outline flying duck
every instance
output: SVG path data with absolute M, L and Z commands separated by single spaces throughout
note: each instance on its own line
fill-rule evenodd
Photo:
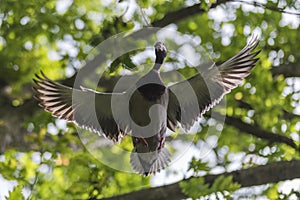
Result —
M 258 37 L 252 37 L 248 44 L 238 53 L 228 60 L 219 65 L 213 64 L 202 72 L 197 74 L 186 80 L 178 82 L 169 86 L 165 86 L 160 76 L 160 69 L 167 54 L 167 49 L 162 42 L 158 42 L 154 45 L 156 58 L 154 66 L 145 76 L 141 77 L 138 81 L 125 91 L 121 93 L 103 93 L 87 88 L 75 89 L 50 80 L 42 71 L 40 76 L 36 74 L 34 90 L 36 91 L 35 97 L 39 101 L 39 105 L 56 117 L 74 123 L 78 126 L 102 135 L 115 142 L 119 142 L 125 135 L 130 134 L 132 138 L 132 142 L 134 147 L 130 156 L 130 161 L 132 169 L 136 172 L 143 175 L 154 174 L 167 166 L 170 161 L 170 153 L 165 147 L 165 141 L 167 128 L 174 131 L 179 123 L 184 129 L 188 130 L 198 118 L 215 105 L 220 102 L 223 96 L 242 83 L 243 79 L 248 76 L 258 59 L 256 57 L 260 51 L 253 52 L 259 42 Z

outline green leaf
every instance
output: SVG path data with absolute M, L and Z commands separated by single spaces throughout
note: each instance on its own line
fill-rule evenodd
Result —
M 10 193 L 9 191 L 9 195 L 7 199 L 8 200 L 21 200 L 25 199 L 23 197 L 22 190 L 23 188 L 21 184 L 18 184 Z
M 211 187 L 205 183 L 204 177 L 194 178 L 189 179 L 191 180 L 179 182 L 179 184 L 182 189 L 183 193 L 184 193 L 193 199 L 196 199 L 202 197 L 200 196 L 204 196 L 221 191 L 226 191 L 230 193 L 230 194 L 235 191 L 241 187 L 240 184 L 236 183 L 232 181 L 232 176 L 228 176 L 224 177 L 225 176 L 219 176 L 214 182 Z
M 200 159 L 198 160 L 194 157 L 193 157 L 190 163 L 189 170 L 192 169 L 194 170 L 194 172 L 204 171 L 208 171 L 209 169 L 210 168 L 206 165 L 208 164 L 204 162 Z
M 191 178 L 191 179 L 187 181 L 183 181 L 179 183 L 179 184 L 181 188 L 183 193 L 187 195 L 193 199 L 196 199 L 207 194 L 209 194 L 209 185 L 204 183 L 206 182 L 205 181 L 203 177 L 198 177 L 200 178 Z

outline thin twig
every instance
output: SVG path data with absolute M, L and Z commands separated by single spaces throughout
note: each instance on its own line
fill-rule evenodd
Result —
M 269 6 L 265 4 L 254 1 L 250 2 L 250 1 L 239 0 L 235 0 L 232 2 L 237 2 L 239 3 L 251 5 L 257 7 L 263 8 L 264 9 L 268 9 L 273 11 L 282 13 L 287 14 L 293 15 L 300 16 L 300 13 L 296 12 L 293 12 L 285 10 L 285 8 L 276 7 L 272 6 Z

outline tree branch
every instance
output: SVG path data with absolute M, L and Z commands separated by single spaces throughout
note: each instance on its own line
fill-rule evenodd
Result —
M 282 8 L 274 6 L 269 6 L 265 4 L 259 2 L 253 1 L 254 2 L 239 0 L 234 0 L 234 2 L 239 2 L 239 3 L 251 5 L 255 7 L 259 7 L 265 9 L 266 9 L 277 12 L 282 13 L 289 14 L 293 15 L 300 16 L 300 13 L 296 12 L 293 12 L 285 10 L 285 8 Z
M 226 116 L 225 121 L 225 123 L 238 129 L 243 132 L 250 134 L 259 138 L 265 139 L 273 143 L 283 143 L 290 146 L 300 152 L 300 149 L 293 140 L 283 135 L 273 133 L 265 130 L 260 127 L 259 125 L 255 124 L 251 125 L 244 122 L 241 119 L 230 116 Z
M 300 160 L 294 160 L 290 161 L 281 161 L 260 166 L 225 173 L 216 175 L 208 175 L 204 176 L 205 183 L 211 185 L 218 177 L 223 176 L 233 176 L 233 181 L 239 183 L 243 187 L 247 187 L 265 184 L 270 183 L 276 183 L 280 181 L 290 180 L 291 179 L 300 178 L 300 172 L 299 174 L 300 164 Z M 121 195 L 107 198 L 103 198 L 103 200 L 122 200 L 141 199 L 145 200 L 168 199 L 181 199 L 189 197 L 182 192 L 178 182 L 172 184 L 163 186 L 146 189 L 144 189 Z M 185 182 L 195 177 L 192 177 L 181 181 Z
M 282 143 L 287 145 L 295 149 L 300 152 L 300 147 L 298 147 L 296 143 L 290 138 L 286 136 L 270 132 L 263 129 L 257 124 L 256 123 L 252 124 L 249 124 L 244 122 L 239 118 L 226 115 L 225 120 L 225 124 L 232 127 L 236 128 L 242 132 L 245 133 L 252 135 L 256 137 L 264 139 L 272 143 Z M 224 120 L 224 116 L 220 114 L 215 112 L 214 115 L 214 119 L 218 121 Z M 289 114 L 288 117 L 300 117 L 300 116 L 292 114 Z M 283 110 L 283 112 L 287 112 L 285 111 Z
M 171 23 L 176 23 L 182 20 L 192 16 L 204 13 L 206 10 L 202 8 L 200 3 L 192 6 L 188 7 L 168 13 L 161 19 L 157 20 L 152 23 L 152 26 L 157 27 L 163 27 Z M 266 9 L 277 12 L 295 15 L 300 16 L 300 13 L 287 11 L 282 8 L 271 6 L 269 6 L 265 4 L 253 1 L 253 2 L 246 1 L 240 0 L 217 0 L 216 2 L 211 5 L 210 9 L 213 8 L 217 7 L 217 6 L 225 3 L 234 2 L 238 3 L 251 5 L 255 7 L 259 7 L 265 9 Z
M 201 3 L 200 3 L 192 6 L 177 10 L 166 14 L 162 19 L 154 21 L 152 24 L 152 26 L 157 27 L 163 27 L 171 23 L 176 23 L 189 17 L 207 12 L 206 10 L 201 7 Z M 222 4 L 229 2 L 231 2 L 234 0 L 217 0 L 216 2 L 211 5 L 210 9 Z
M 283 75 L 285 77 L 300 77 L 300 59 L 298 62 L 287 64 L 283 64 L 277 67 L 272 67 L 271 71 L 273 75 L 274 76 Z

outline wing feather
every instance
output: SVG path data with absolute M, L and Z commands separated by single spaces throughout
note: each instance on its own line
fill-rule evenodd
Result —
M 259 58 L 256 58 L 260 51 L 252 53 L 252 52 L 257 46 L 259 42 L 258 37 L 253 37 L 245 47 L 237 54 L 219 66 L 213 65 L 200 74 L 200 73 L 188 79 L 175 84 L 168 87 L 169 95 L 169 101 L 167 114 L 168 116 L 168 127 L 173 131 L 179 122 L 185 130 L 189 129 L 197 119 L 199 117 L 218 103 L 219 103 L 223 96 L 242 83 L 243 79 L 249 75 L 251 70 Z
M 102 93 L 83 88 L 79 89 L 73 89 L 70 87 L 65 86 L 53 81 L 48 78 L 41 72 L 41 75 L 36 75 L 36 79 L 34 81 L 36 85 L 34 89 L 36 92 L 35 98 L 40 102 L 39 105 L 56 117 L 72 122 L 81 127 L 105 136 L 113 141 L 118 142 L 126 133 L 118 125 L 114 120 L 111 108 L 111 99 L 113 95 L 118 95 L 118 97 L 122 98 L 122 93 L 118 93 L 114 94 L 110 93 Z M 91 103 L 95 101 L 95 104 Z

